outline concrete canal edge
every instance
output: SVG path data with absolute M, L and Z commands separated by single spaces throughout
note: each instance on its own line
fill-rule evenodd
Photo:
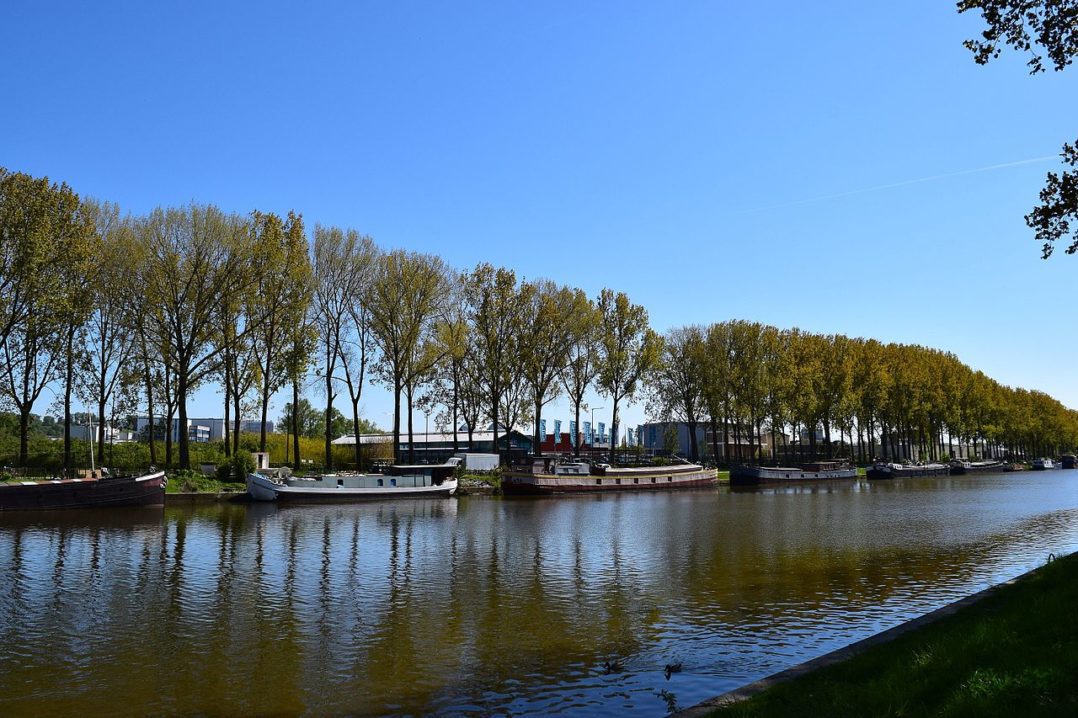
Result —
M 995 594 L 1001 590 L 1026 580 L 1042 570 L 1042 565 L 1025 573 L 953 602 L 931 612 L 874 635 L 746 685 L 708 699 L 687 708 L 668 714 L 668 718 L 701 718 L 720 708 L 746 700 L 774 686 L 793 680 L 817 670 L 844 662 L 875 646 L 884 644 L 950 616 Z
M 230 491 L 223 491 L 219 492 L 182 492 L 165 494 L 165 506 L 198 503 L 210 503 L 225 502 L 242 503 L 250 500 L 246 492 Z

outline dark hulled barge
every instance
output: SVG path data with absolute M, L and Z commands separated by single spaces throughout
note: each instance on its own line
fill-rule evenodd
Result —
M 902 464 L 890 462 L 878 462 L 866 468 L 866 477 L 870 479 L 887 479 L 917 477 L 946 476 L 951 473 L 950 465 L 937 463 L 919 464 Z
M 810 481 L 823 481 L 856 478 L 857 472 L 856 468 L 838 461 L 824 461 L 805 464 L 800 467 L 734 466 L 730 472 L 730 482 L 732 486 L 753 486 L 774 483 L 798 483 Z
M 166 478 L 164 472 L 155 472 L 146 475 L 44 480 L 38 481 L 15 481 L 0 483 L 0 510 L 32 510 L 77 509 L 104 507 L 147 506 L 164 506 Z

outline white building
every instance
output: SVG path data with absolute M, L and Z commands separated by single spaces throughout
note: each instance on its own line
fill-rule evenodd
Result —
M 190 441 L 199 442 L 223 441 L 225 430 L 223 418 L 189 418 L 187 421 Z M 261 422 L 257 420 L 242 420 L 240 426 L 241 433 L 261 433 Z M 137 433 L 141 436 L 148 430 L 149 418 L 141 415 L 137 420 L 136 427 Z M 179 441 L 179 419 L 174 417 L 171 429 L 173 441 Z M 155 431 L 161 436 L 162 428 L 166 422 L 165 417 L 155 416 L 154 421 Z M 273 433 L 275 426 L 273 420 L 266 423 L 267 433 Z M 234 424 L 230 421 L 230 431 Z

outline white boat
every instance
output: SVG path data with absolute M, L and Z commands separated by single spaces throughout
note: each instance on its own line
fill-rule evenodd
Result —
M 1055 465 L 1051 458 L 1042 458 L 1032 461 L 1032 470 L 1046 470 L 1053 469 Z
M 253 500 L 287 502 L 347 501 L 393 498 L 449 497 L 456 491 L 458 482 L 453 473 L 462 459 L 455 456 L 442 465 L 396 465 L 389 467 L 385 474 L 330 474 L 314 477 L 276 477 L 259 473 L 248 474 L 246 482 L 248 493 Z
M 730 482 L 732 486 L 752 486 L 769 483 L 799 482 L 857 478 L 857 469 L 839 461 L 819 461 L 796 467 L 734 466 L 730 471 Z

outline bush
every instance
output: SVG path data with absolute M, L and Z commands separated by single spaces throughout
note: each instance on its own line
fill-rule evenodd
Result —
M 175 470 L 167 473 L 167 477 L 170 485 L 174 491 L 185 492 L 194 492 L 199 490 L 203 477 L 199 472 L 191 470 Z
M 255 464 L 254 460 L 249 453 L 241 452 L 232 456 L 227 462 L 219 464 L 216 473 L 216 478 L 222 482 L 244 482 L 248 473 L 254 472 L 255 468 Z

